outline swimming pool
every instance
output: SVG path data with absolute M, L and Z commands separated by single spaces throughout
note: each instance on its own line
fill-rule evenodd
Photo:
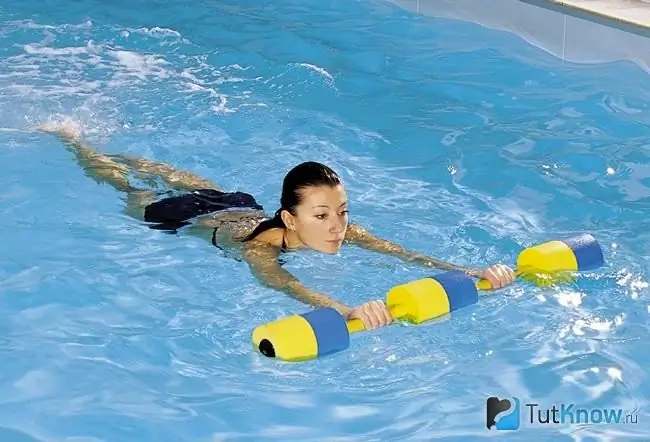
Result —
M 494 32 L 468 24 L 415 16 L 384 2 L 233 2 L 140 2 L 23 3 L 11 0 L 0 5 L 0 177 L 2 222 L 0 261 L 0 349 L 3 362 L 0 416 L 0 441 L 33 441 L 428 440 L 474 440 L 502 434 L 485 428 L 485 397 L 511 395 L 546 406 L 572 402 L 584 407 L 622 408 L 638 414 L 637 425 L 527 426 L 509 435 L 512 440 L 624 440 L 648 433 L 647 334 L 650 183 L 647 76 L 631 64 L 580 66 L 563 63 L 507 34 Z M 259 285 L 245 264 L 190 235 L 173 236 L 151 230 L 126 216 L 120 194 L 87 178 L 56 139 L 29 130 L 36 123 L 67 117 L 79 123 L 86 140 L 105 152 L 138 155 L 197 171 L 227 188 L 252 192 L 271 214 L 277 208 L 282 176 L 296 163 L 310 158 L 330 164 L 344 177 L 351 200 L 351 218 L 378 234 L 442 259 L 475 266 L 514 261 L 522 247 L 580 231 L 592 232 L 604 247 L 607 266 L 569 286 L 541 289 L 518 283 L 443 322 L 412 327 L 396 326 L 354 336 L 348 351 L 313 362 L 289 364 L 267 359 L 251 351 L 250 332 L 258 324 L 308 309 L 294 300 Z M 308 285 L 351 304 L 382 297 L 391 286 L 422 277 L 427 270 L 351 248 L 340 256 L 294 254 L 285 265 Z

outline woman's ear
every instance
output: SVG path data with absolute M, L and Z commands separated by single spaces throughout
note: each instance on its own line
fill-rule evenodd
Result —
M 287 229 L 294 231 L 295 229 L 295 219 L 293 215 L 286 210 L 282 210 L 280 214 L 282 220 Z

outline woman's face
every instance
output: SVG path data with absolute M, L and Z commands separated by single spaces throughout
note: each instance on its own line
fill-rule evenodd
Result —
M 307 247 L 325 253 L 335 253 L 339 251 L 346 234 L 348 223 L 348 209 L 347 196 L 342 184 L 334 187 L 326 186 L 312 187 L 301 189 L 302 201 L 296 208 L 294 216 L 290 216 L 288 227 L 293 230 L 303 244 Z

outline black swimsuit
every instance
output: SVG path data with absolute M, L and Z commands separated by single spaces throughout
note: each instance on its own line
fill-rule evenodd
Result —
M 258 204 L 252 195 L 241 192 L 224 192 L 213 189 L 198 189 L 182 195 L 165 198 L 150 204 L 144 209 L 144 222 L 151 223 L 149 227 L 153 229 L 174 232 L 180 228 L 191 224 L 189 220 L 198 216 L 234 208 L 248 208 L 256 210 L 263 210 L 262 206 Z
M 144 215 L 144 222 L 153 223 L 148 226 L 152 229 L 168 231 L 170 233 L 176 233 L 177 229 L 191 224 L 189 220 L 198 216 L 235 208 L 246 208 L 254 210 L 263 210 L 262 206 L 258 204 L 253 196 L 242 192 L 224 192 L 213 189 L 200 189 L 177 196 L 168 197 L 145 206 Z M 223 250 L 218 244 L 216 236 L 220 227 L 214 227 L 211 242 L 216 247 Z M 283 233 L 281 251 L 283 253 L 288 251 L 284 235 Z

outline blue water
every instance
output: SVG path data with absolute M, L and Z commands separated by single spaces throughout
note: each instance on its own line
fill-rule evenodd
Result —
M 307 440 L 311 441 L 476 440 L 504 433 L 485 429 L 485 398 L 513 396 L 545 407 L 573 403 L 582 407 L 620 408 L 637 415 L 637 425 L 525 425 L 509 440 L 623 441 L 649 434 L 647 366 L 650 182 L 649 77 L 633 65 L 580 66 L 563 63 L 511 36 L 467 24 L 415 16 L 382 1 L 202 1 L 24 2 L 5 0 L 0 7 L 0 292 L 0 442 Z M 604 249 L 607 266 L 581 276 L 575 283 L 544 289 L 519 282 L 444 321 L 414 326 L 394 326 L 353 336 L 349 350 L 311 363 L 290 364 L 264 358 L 252 350 L 249 337 L 255 325 L 308 309 L 303 304 L 259 284 L 244 262 L 183 231 L 178 237 L 154 231 L 126 216 L 123 195 L 87 177 L 56 138 L 31 130 L 37 123 L 67 119 L 80 127 L 85 140 L 103 152 L 138 155 L 198 172 L 226 188 L 252 192 L 271 214 L 278 206 L 282 175 L 304 159 L 327 162 L 343 176 L 351 201 L 351 218 L 379 235 L 441 259 L 472 266 L 514 262 L 522 247 L 583 231 L 594 233 Z M 391 286 L 426 276 L 430 271 L 387 257 L 347 247 L 338 257 L 299 252 L 288 257 L 286 267 L 309 286 L 352 305 L 383 296 Z

